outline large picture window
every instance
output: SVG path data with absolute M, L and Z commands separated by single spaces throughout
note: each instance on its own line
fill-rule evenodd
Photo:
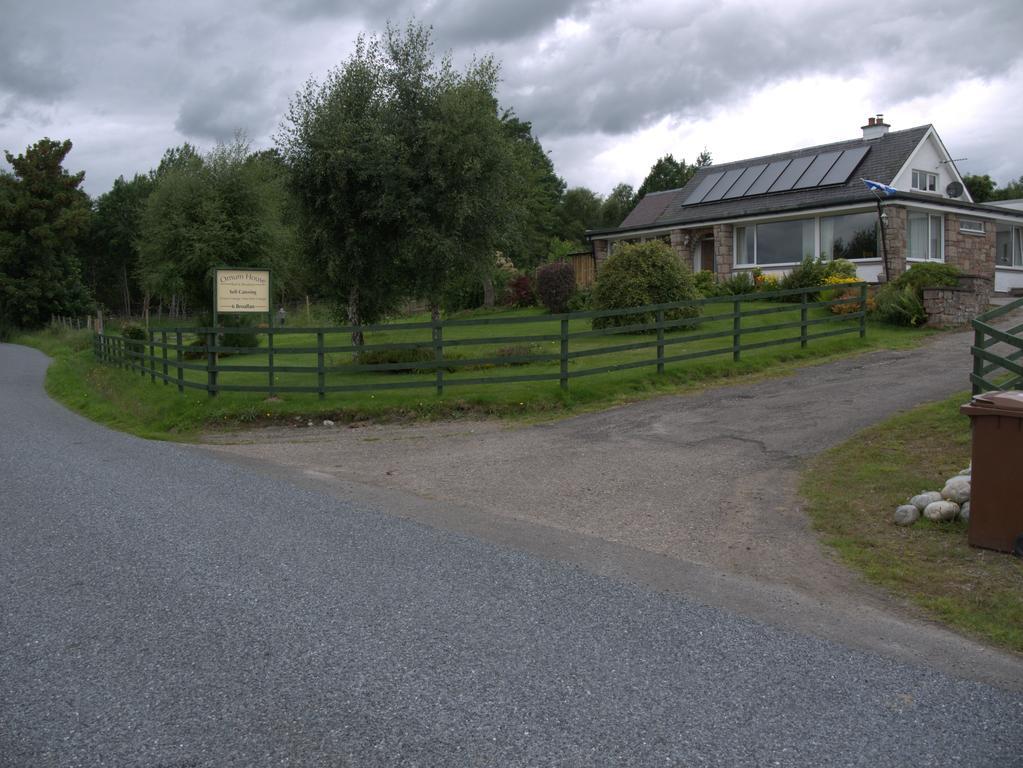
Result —
M 920 261 L 943 261 L 943 216 L 913 211 L 909 211 L 908 216 L 908 259 Z
M 871 212 L 825 217 L 820 218 L 820 257 L 825 260 L 836 259 L 846 259 L 851 260 L 879 258 L 877 215 Z
M 735 233 L 736 261 L 737 265 L 765 265 L 794 264 L 815 256 L 814 239 L 815 222 L 812 218 L 788 221 L 772 222 L 736 227 Z
M 998 266 L 1017 267 L 1023 267 L 1023 228 L 999 225 L 996 231 L 996 261 Z

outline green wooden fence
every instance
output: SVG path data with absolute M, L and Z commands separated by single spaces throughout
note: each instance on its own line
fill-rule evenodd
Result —
M 327 393 L 434 387 L 440 395 L 448 386 L 556 381 L 566 390 L 571 379 L 648 366 L 663 374 L 667 364 L 727 354 L 737 362 L 745 351 L 789 344 L 805 348 L 812 341 L 853 332 L 865 337 L 866 284 L 858 283 L 838 286 L 848 293 L 832 300 L 815 300 L 822 287 L 709 298 L 626 309 L 529 316 L 490 317 L 359 326 L 362 331 L 386 334 L 423 334 L 422 339 L 351 346 L 347 339 L 355 329 L 349 325 L 329 328 L 245 328 L 244 332 L 266 337 L 266 345 L 239 347 L 224 345 L 224 333 L 239 332 L 238 328 L 178 327 L 151 329 L 143 341 L 104 333 L 94 334 L 94 353 L 103 363 L 123 367 L 175 388 L 204 390 L 212 397 L 219 392 L 316 393 L 323 399 Z M 420 359 L 410 362 L 357 362 L 360 354 L 396 349 L 419 350 Z M 625 317 L 642 313 L 651 319 L 620 326 L 595 329 L 579 322 L 608 317 Z M 501 355 L 479 353 L 478 348 L 501 344 L 530 345 L 524 352 Z M 518 365 L 530 367 L 533 372 L 518 374 L 460 375 Z M 694 318 L 671 319 L 672 310 L 694 306 L 706 313 Z M 380 372 L 418 373 L 404 381 L 383 381 Z M 721 338 L 722 345 L 686 351 L 681 346 Z M 798 319 L 760 324 L 777 313 L 798 313 Z M 855 305 L 842 314 L 810 312 L 843 304 Z M 465 334 L 484 328 L 502 329 L 484 337 Z M 316 343 L 291 345 L 287 342 L 303 335 Z M 789 330 L 794 334 L 764 340 L 764 334 Z M 749 303 L 779 299 L 788 301 L 750 308 Z M 351 381 L 352 374 L 369 374 L 368 381 Z M 341 384 L 327 377 L 349 376 Z M 348 363 L 333 359 L 338 354 L 347 355 Z M 237 380 L 238 374 L 249 375 L 245 384 Z M 249 358 L 232 363 L 231 355 Z M 617 355 L 618 362 L 599 361 Z M 706 330 L 720 321 L 725 327 Z M 457 353 L 468 349 L 469 358 Z
M 996 329 L 991 323 L 995 320 L 1023 307 L 1023 298 L 1008 304 L 978 316 L 972 323 L 975 333 L 974 343 L 971 349 L 973 357 L 973 369 L 970 377 L 973 394 L 979 394 L 985 391 L 1020 389 L 1023 384 L 1023 366 L 1019 363 L 1023 355 L 1023 323 L 1005 330 Z

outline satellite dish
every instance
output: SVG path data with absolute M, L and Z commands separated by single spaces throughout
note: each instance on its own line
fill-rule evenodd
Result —
M 953 181 L 946 186 L 946 195 L 951 198 L 957 198 L 961 197 L 964 191 L 963 184 L 957 181 Z

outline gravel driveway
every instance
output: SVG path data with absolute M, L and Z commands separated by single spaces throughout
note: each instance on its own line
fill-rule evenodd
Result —
M 412 494 L 420 501 L 401 514 L 449 528 L 686 594 L 769 621 L 909 659 L 923 655 L 946 669 L 978 678 L 1023 681 L 1018 659 L 988 651 L 912 617 L 912 611 L 867 585 L 824 550 L 810 528 L 795 491 L 802 460 L 847 439 L 866 426 L 921 403 L 941 399 L 968 386 L 970 333 L 944 334 L 913 350 L 881 351 L 798 370 L 793 376 L 657 399 L 547 424 L 521 427 L 490 421 L 462 421 L 404 426 L 276 427 L 207 437 L 211 450 L 255 463 L 348 498 L 394 499 Z

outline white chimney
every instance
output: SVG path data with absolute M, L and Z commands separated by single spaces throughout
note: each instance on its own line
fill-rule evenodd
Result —
M 881 137 L 888 133 L 890 126 L 884 122 L 883 114 L 877 114 L 876 117 L 872 117 L 868 118 L 867 125 L 861 127 L 863 132 L 863 139 L 869 140 Z

